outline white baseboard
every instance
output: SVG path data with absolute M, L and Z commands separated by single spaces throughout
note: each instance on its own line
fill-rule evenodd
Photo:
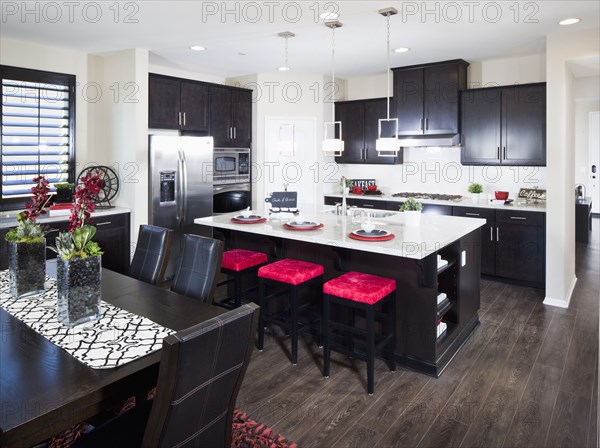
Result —
M 570 303 L 571 298 L 578 278 L 574 276 L 571 283 L 567 294 L 565 300 L 553 298 L 546 296 L 543 302 L 544 305 L 548 305 L 563 308 L 568 308 Z

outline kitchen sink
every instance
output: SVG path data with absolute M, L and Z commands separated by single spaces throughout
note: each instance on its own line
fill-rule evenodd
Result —
M 356 218 L 360 218 L 362 212 L 366 213 L 370 213 L 371 218 L 388 218 L 394 216 L 398 214 L 398 212 L 389 211 L 381 210 L 374 210 L 372 209 L 358 208 L 353 207 L 349 209 L 348 216 L 354 217 Z M 334 208 L 327 211 L 327 213 L 336 214 L 336 209 Z

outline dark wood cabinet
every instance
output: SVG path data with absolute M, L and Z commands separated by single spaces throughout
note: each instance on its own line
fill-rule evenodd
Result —
M 468 63 L 462 60 L 453 60 L 430 64 L 393 68 L 394 112 L 393 116 L 398 118 L 398 135 L 409 136 L 414 135 L 434 135 L 455 134 L 459 132 L 459 91 L 466 89 L 466 78 Z
M 462 139 L 461 162 L 466 165 L 523 165 L 546 166 L 546 83 L 537 83 L 485 89 L 474 89 L 461 92 L 461 117 Z
M 92 218 L 87 223 L 96 226 L 96 233 L 93 240 L 97 242 L 103 250 L 102 261 L 102 266 L 108 269 L 127 275 L 129 271 L 130 257 L 130 213 L 118 213 L 120 214 L 108 215 Z M 67 231 L 69 224 L 67 216 L 64 221 L 42 222 L 47 231 L 46 236 L 46 246 L 55 246 L 55 240 L 59 232 L 63 232 Z M 1 253 L 0 269 L 8 269 L 8 243 L 3 239 L 9 229 L 2 229 L 0 232 L 0 255 Z M 46 253 L 46 259 L 56 258 L 56 253 L 47 248 Z
M 210 87 L 209 91 L 210 113 L 210 133 L 213 137 L 215 147 L 234 147 L 249 148 L 251 141 L 252 115 L 252 94 L 251 90 L 215 85 Z
M 540 212 L 531 212 L 515 210 L 495 210 L 479 208 L 461 207 L 454 207 L 453 215 L 486 219 L 486 224 L 481 229 L 481 270 L 482 274 L 490 275 L 539 288 L 544 288 L 545 282 L 545 214 Z
M 149 74 L 149 128 L 164 129 L 176 129 L 188 131 L 208 131 L 209 127 L 208 102 L 208 87 L 204 83 L 185 80 L 159 75 Z
M 342 121 L 342 137 L 344 141 L 344 150 L 341 156 L 335 158 L 337 163 L 385 164 L 393 164 L 402 163 L 402 149 L 396 157 L 379 156 L 376 150 L 376 141 L 379 133 L 378 120 L 387 117 L 387 98 L 339 102 L 335 106 L 336 121 Z M 390 136 L 389 127 L 384 124 L 382 130 L 383 136 Z
M 591 240 L 592 222 L 592 202 L 591 197 L 587 197 L 580 200 L 576 200 L 575 207 L 575 234 L 576 242 L 582 242 L 587 244 Z

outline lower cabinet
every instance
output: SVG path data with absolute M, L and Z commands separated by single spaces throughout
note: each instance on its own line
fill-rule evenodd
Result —
M 494 210 L 478 208 L 460 207 L 454 207 L 453 215 L 486 219 L 486 225 L 482 227 L 481 241 L 482 245 L 481 262 L 481 274 L 491 275 L 542 289 L 545 285 L 545 213 L 514 210 Z
M 129 271 L 130 253 L 130 213 L 119 213 L 121 214 L 108 215 L 92 218 L 87 222 L 95 226 L 97 230 L 93 240 L 97 242 L 103 251 L 102 260 L 102 266 L 108 269 L 127 275 Z M 57 235 L 61 232 L 67 231 L 70 222 L 66 221 L 57 221 L 43 224 L 48 231 L 46 235 L 46 246 L 54 246 Z M 0 252 L 1 254 L 0 269 L 8 269 L 8 244 L 4 238 L 9 229 L 0 229 Z M 56 253 L 47 248 L 46 253 L 46 259 L 56 258 Z

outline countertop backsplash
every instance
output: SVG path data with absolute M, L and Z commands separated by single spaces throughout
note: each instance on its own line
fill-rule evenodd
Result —
M 547 167 L 517 166 L 463 166 L 460 162 L 460 146 L 450 148 L 404 148 L 404 163 L 399 165 L 340 164 L 333 182 L 325 182 L 324 193 L 340 193 L 340 187 L 337 182 L 342 175 L 351 179 L 375 179 L 379 188 L 383 193 L 390 194 L 401 192 L 417 192 L 455 194 L 469 196 L 467 189 L 470 183 L 476 182 L 482 184 L 484 191 L 483 196 L 493 195 L 495 191 L 509 191 L 509 198 L 515 198 L 520 188 L 535 188 L 546 189 L 547 181 Z

